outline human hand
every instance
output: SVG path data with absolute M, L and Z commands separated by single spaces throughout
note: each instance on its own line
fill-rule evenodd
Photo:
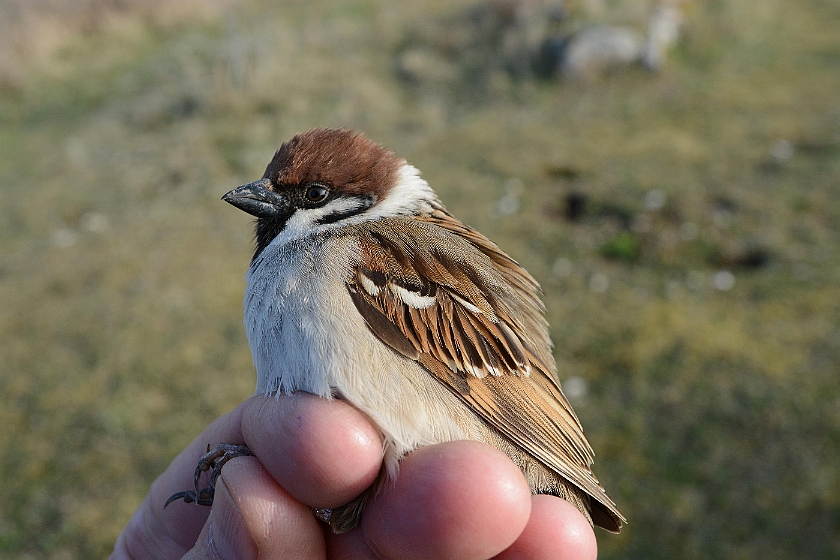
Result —
M 462 440 L 420 448 L 402 460 L 398 480 L 369 501 L 358 529 L 337 536 L 313 516 L 311 507 L 330 508 L 345 504 L 373 483 L 381 465 L 381 438 L 365 416 L 344 401 L 329 401 L 305 393 L 275 398 L 254 396 L 230 413 L 216 420 L 174 460 L 156 481 L 118 539 L 111 559 L 239 558 L 284 557 L 307 559 L 403 558 L 512 559 L 516 558 L 593 560 L 597 555 L 595 536 L 586 519 L 566 501 L 550 496 L 531 496 L 521 471 L 501 452 L 484 444 Z M 227 463 L 217 481 L 213 508 L 176 502 L 163 509 L 167 497 L 190 486 L 198 457 L 219 442 L 248 445 L 256 457 L 240 457 Z

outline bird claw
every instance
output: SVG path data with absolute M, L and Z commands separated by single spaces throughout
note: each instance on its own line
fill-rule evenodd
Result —
M 212 452 L 208 444 L 207 453 L 199 459 L 194 476 L 194 484 L 195 490 L 189 490 L 176 493 L 169 497 L 165 504 L 164 508 L 173 502 L 182 499 L 187 503 L 194 503 L 205 506 L 212 506 L 214 498 L 216 480 L 220 474 L 223 466 L 231 459 L 242 456 L 254 456 L 248 446 L 221 443 Z M 200 480 L 202 473 L 210 471 L 209 484 L 205 487 L 200 487 Z
M 197 505 L 212 506 L 213 502 L 215 488 L 212 485 L 199 490 L 191 490 L 179 492 L 170 496 L 163 507 L 166 508 L 171 503 L 180 499 L 183 499 L 185 503 L 196 503 Z
M 316 508 L 318 509 L 313 509 L 313 513 L 316 518 L 321 521 L 329 525 L 331 520 L 332 514 L 332 509 L 322 508 Z

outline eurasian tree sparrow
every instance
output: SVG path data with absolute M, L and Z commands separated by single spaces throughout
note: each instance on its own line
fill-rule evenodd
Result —
M 493 243 L 449 214 L 417 169 L 365 137 L 350 130 L 318 128 L 295 136 L 278 150 L 261 179 L 228 192 L 222 199 L 256 217 L 256 249 L 247 276 L 244 323 L 258 377 L 256 393 L 305 391 L 326 398 L 342 398 L 364 412 L 381 431 L 384 442 L 384 466 L 376 484 L 349 505 L 317 512 L 337 533 L 355 528 L 369 494 L 397 476 L 400 458 L 420 446 L 453 440 L 469 439 L 485 442 L 503 451 L 520 467 L 534 493 L 558 495 L 576 506 L 593 524 L 617 533 L 625 521 L 590 469 L 594 457 L 577 418 L 555 378 L 556 370 L 537 281 Z M 224 461 L 249 450 L 225 445 L 204 457 L 196 471 L 196 491 L 181 492 L 170 498 L 212 504 L 213 483 Z M 200 490 L 197 480 L 202 470 L 212 470 L 211 486 Z

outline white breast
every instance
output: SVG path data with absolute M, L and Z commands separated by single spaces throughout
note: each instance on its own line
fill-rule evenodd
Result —
M 342 376 L 342 364 L 358 360 L 352 349 L 333 342 L 352 335 L 352 327 L 359 328 L 358 320 L 349 313 L 342 280 L 348 276 L 350 251 L 333 243 L 304 238 L 282 244 L 274 243 L 265 249 L 252 265 L 247 276 L 248 285 L 245 297 L 245 325 L 258 377 L 257 392 L 266 393 L 281 390 L 287 393 L 300 390 L 330 397 L 332 389 Z M 328 258 L 324 251 L 327 245 L 334 246 Z
M 388 470 L 396 470 L 397 459 L 410 450 L 426 444 L 470 437 L 469 427 L 455 425 L 452 409 L 464 405 L 417 363 L 396 353 L 372 334 L 355 307 L 345 285 L 358 250 L 356 238 L 331 232 L 269 245 L 252 264 L 247 277 L 248 284 L 244 301 L 246 330 L 257 375 L 257 393 L 305 391 L 328 398 L 339 396 L 369 415 L 385 435 Z

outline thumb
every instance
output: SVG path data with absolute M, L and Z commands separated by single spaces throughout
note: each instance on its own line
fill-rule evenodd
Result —
M 182 558 L 187 559 L 255 559 L 261 557 L 285 557 L 307 559 L 323 558 L 325 554 L 323 531 L 308 507 L 293 498 L 279 486 L 255 457 L 241 457 L 227 463 L 217 481 L 212 511 L 194 547 Z

